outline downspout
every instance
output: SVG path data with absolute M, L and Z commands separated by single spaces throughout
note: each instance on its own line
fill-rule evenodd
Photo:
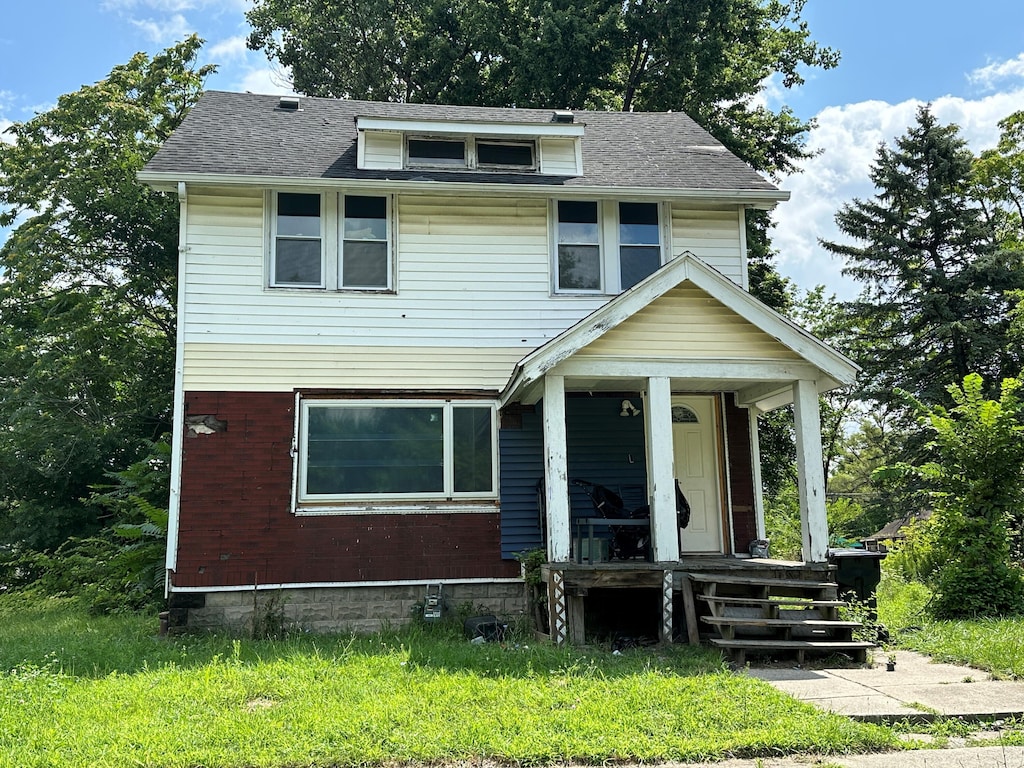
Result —
M 184 361 L 185 297 L 187 242 L 187 190 L 185 182 L 179 181 L 177 187 L 179 211 L 178 273 L 173 404 L 173 418 L 168 516 L 165 592 L 165 599 L 170 595 L 172 576 L 175 570 L 179 531 L 179 526 L 184 420 Z

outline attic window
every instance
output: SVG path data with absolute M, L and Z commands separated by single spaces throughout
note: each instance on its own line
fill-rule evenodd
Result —
M 413 166 L 458 167 L 466 168 L 466 144 L 464 140 L 428 138 L 416 138 L 408 140 L 408 165 Z
M 478 140 L 476 144 L 477 167 L 531 169 L 535 167 L 534 154 L 534 143 L 530 141 L 512 141 Z

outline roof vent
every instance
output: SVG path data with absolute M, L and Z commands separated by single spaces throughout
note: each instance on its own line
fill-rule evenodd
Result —
M 574 114 L 572 111 L 564 110 L 554 110 L 552 117 L 552 122 L 556 123 L 569 124 L 574 123 Z
M 282 96 L 279 101 L 278 108 L 279 110 L 290 111 L 299 111 L 300 105 L 300 101 L 298 97 L 292 96 Z

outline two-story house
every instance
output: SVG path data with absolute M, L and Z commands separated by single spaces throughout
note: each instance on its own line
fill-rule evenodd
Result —
M 679 630 L 679 572 L 744 564 L 751 540 L 764 538 L 756 416 L 791 402 L 795 406 L 805 566 L 827 559 L 818 394 L 854 378 L 856 366 L 748 293 L 744 218 L 749 209 L 769 209 L 788 197 L 734 156 L 685 114 L 472 108 L 207 92 L 140 175 L 142 181 L 180 197 L 180 272 L 171 509 L 167 564 L 170 597 L 195 626 L 246 622 L 258 591 L 285 590 L 287 615 L 314 629 L 369 629 L 406 618 L 440 584 L 449 603 L 472 603 L 503 614 L 523 609 L 519 553 L 545 546 L 555 640 L 582 633 L 572 626 L 574 601 L 597 601 L 610 568 L 640 573 L 638 584 L 664 598 L 664 634 Z M 577 524 L 597 514 L 575 478 L 603 484 L 650 506 L 647 560 L 606 564 L 600 532 Z M 690 521 L 680 530 L 675 493 L 676 479 L 690 504 Z M 592 592 L 566 575 L 588 569 Z

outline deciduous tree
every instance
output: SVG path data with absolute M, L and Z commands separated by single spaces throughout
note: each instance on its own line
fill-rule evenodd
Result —
M 148 443 L 168 428 L 172 385 L 175 281 L 177 261 L 177 202 L 138 183 L 135 175 L 196 101 L 209 68 L 194 66 L 201 41 L 194 37 L 155 56 L 138 54 L 101 81 L 60 97 L 55 108 L 9 128 L 10 139 L 0 143 L 0 224 L 14 226 L 0 253 L 0 424 L 0 543 L 16 543 L 40 549 L 53 548 L 70 535 L 88 532 L 100 525 L 96 510 L 81 503 L 92 485 L 133 462 Z

